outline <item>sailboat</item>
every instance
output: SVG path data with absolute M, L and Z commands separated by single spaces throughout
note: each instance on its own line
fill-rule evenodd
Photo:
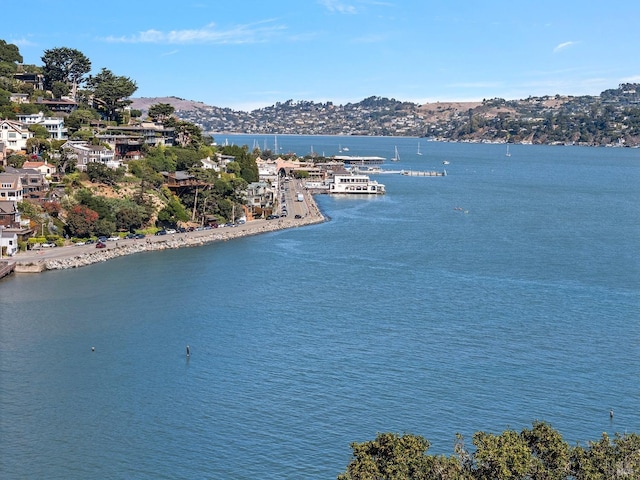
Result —
M 420 156 L 423 154 L 420 151 L 420 142 L 418 142 L 417 153 L 418 156 Z
M 400 160 L 400 159 L 397 147 L 396 145 L 395 150 L 395 154 L 393 158 L 391 158 L 391 162 L 392 161 L 396 162 Z
M 505 156 L 510 157 L 511 155 L 509 151 L 509 144 L 507 144 L 506 147 L 506 151 Z

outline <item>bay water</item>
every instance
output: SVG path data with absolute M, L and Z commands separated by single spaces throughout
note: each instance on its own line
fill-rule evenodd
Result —
M 640 149 L 512 145 L 507 158 L 504 145 L 443 143 L 407 138 L 217 135 L 216 142 L 256 145 L 283 152 L 337 154 L 393 156 L 396 146 L 401 159 L 382 168 L 447 171 L 447 177 L 375 176 L 387 189 L 385 196 L 358 197 L 317 195 L 315 199 L 329 222 L 181 250 L 143 253 L 73 270 L 11 276 L 0 281 L 0 470 L 2 478 L 80 479 L 85 478 L 331 479 L 344 470 L 351 456 L 350 442 L 374 439 L 378 432 L 414 433 L 432 442 L 431 453 L 452 454 L 456 432 L 470 444 L 473 432 L 527 428 L 536 420 L 548 421 L 572 445 L 598 439 L 603 432 L 640 432 L 640 260 Z

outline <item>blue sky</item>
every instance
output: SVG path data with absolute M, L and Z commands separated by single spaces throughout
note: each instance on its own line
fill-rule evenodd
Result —
M 130 77 L 139 85 L 134 97 L 174 96 L 238 110 L 249 110 L 288 100 L 332 101 L 337 104 L 357 102 L 371 95 L 421 103 L 436 101 L 476 101 L 488 98 L 516 99 L 549 94 L 594 95 L 625 82 L 640 82 L 640 27 L 640 0 L 611 0 L 607 2 L 587 2 L 583 0 L 443 0 L 436 2 L 429 0 L 186 0 L 178 1 L 112 0 L 97 4 L 75 1 L 56 2 L 33 0 L 27 4 L 11 1 L 2 7 L 2 40 L 18 45 L 26 63 L 40 65 L 43 50 L 59 47 L 77 48 L 91 60 L 94 74 L 104 67 L 118 75 Z

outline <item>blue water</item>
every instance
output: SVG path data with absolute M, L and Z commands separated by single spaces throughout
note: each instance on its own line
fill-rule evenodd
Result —
M 330 222 L 195 248 L 139 254 L 75 270 L 12 276 L 0 282 L 0 470 L 2 478 L 138 478 L 331 479 L 345 469 L 350 457 L 350 442 L 373 439 L 378 431 L 411 432 L 432 441 L 431 453 L 452 454 L 455 432 L 461 432 L 470 444 L 473 432 L 527 428 L 535 420 L 547 420 L 572 444 L 598 439 L 602 432 L 640 432 L 640 260 L 640 150 L 513 145 L 507 158 L 504 146 L 421 142 L 422 157 L 416 155 L 418 139 L 278 136 L 283 151 L 336 154 L 339 144 L 349 147 L 349 154 L 392 156 L 397 145 L 402 160 L 384 168 L 441 169 L 446 158 L 448 177 L 377 176 L 386 185 L 387 196 L 364 198 L 315 196 Z M 227 136 L 228 141 L 252 145 L 254 136 Z M 273 136 L 258 139 L 273 149 Z

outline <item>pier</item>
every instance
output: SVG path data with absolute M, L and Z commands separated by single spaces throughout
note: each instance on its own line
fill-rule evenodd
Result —
M 3 260 L 0 260 L 0 278 L 2 278 L 10 274 L 14 271 L 15 267 L 15 262 L 11 262 Z
M 421 171 L 403 170 L 400 174 L 407 176 L 426 176 L 430 177 L 441 176 L 445 176 L 447 175 L 446 170 L 440 171 L 442 172 L 436 171 Z

